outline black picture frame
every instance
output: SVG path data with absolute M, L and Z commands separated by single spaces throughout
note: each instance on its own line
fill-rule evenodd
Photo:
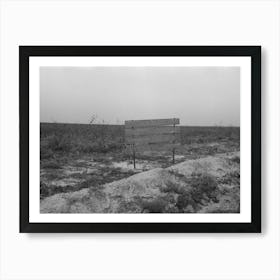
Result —
M 20 134 L 20 232 L 24 233 L 92 233 L 201 233 L 257 233 L 261 232 L 261 46 L 19 46 L 19 98 Z M 29 106 L 29 58 L 33 56 L 247 56 L 251 57 L 251 183 L 251 223 L 33 223 L 29 221 Z

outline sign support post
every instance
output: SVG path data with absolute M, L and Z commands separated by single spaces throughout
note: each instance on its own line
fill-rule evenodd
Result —
M 133 144 L 133 159 L 134 169 L 136 169 L 136 164 L 135 151 L 135 144 Z
M 160 119 L 138 120 L 131 120 L 125 121 L 125 142 L 129 144 L 132 148 L 132 152 L 134 169 L 136 169 L 136 147 L 148 145 L 163 145 L 168 144 L 168 149 L 172 148 L 172 157 L 173 165 L 175 162 L 175 145 L 177 140 L 176 136 L 180 131 L 178 126 L 176 127 L 180 122 L 179 118 L 172 118 L 168 119 Z
M 176 138 L 175 131 L 175 120 L 174 118 L 173 129 L 173 133 L 174 137 L 173 144 L 175 144 L 175 136 Z M 173 154 L 173 164 L 175 164 L 175 147 L 174 145 L 172 150 Z

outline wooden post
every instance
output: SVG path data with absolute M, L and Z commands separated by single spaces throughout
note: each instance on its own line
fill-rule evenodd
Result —
M 133 159 L 134 169 L 136 169 L 136 165 L 135 152 L 135 144 L 133 144 Z
M 175 144 L 175 139 L 176 141 L 175 136 L 176 138 L 175 129 L 175 120 L 174 118 L 173 129 L 173 136 L 174 134 L 173 144 Z M 173 154 L 173 164 L 175 164 L 175 149 L 174 145 L 172 150 Z
M 133 131 L 133 161 L 134 169 L 136 169 L 136 165 L 135 152 L 135 130 L 134 126 L 132 127 Z

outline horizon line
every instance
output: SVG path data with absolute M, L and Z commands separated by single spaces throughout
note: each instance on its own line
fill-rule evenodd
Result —
M 58 124 L 81 125 L 108 125 L 121 126 L 125 126 L 125 124 L 107 123 L 82 123 L 64 122 L 55 122 L 57 121 L 52 122 L 40 121 L 40 124 Z M 179 124 L 175 126 L 179 126 L 196 127 L 233 127 L 240 128 L 240 125 L 219 125 L 215 124 L 211 125 L 195 125 L 183 124 Z

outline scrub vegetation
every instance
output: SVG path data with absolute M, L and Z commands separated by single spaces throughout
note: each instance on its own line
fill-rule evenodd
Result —
M 136 169 L 133 168 L 131 151 L 125 144 L 123 125 L 40 123 L 40 190 L 41 212 L 52 213 L 86 213 L 90 212 L 109 213 L 236 213 L 240 211 L 240 161 L 239 152 L 240 132 L 239 127 L 180 127 L 180 144 L 176 148 L 174 165 L 171 151 L 168 146 L 142 147 L 136 150 Z

